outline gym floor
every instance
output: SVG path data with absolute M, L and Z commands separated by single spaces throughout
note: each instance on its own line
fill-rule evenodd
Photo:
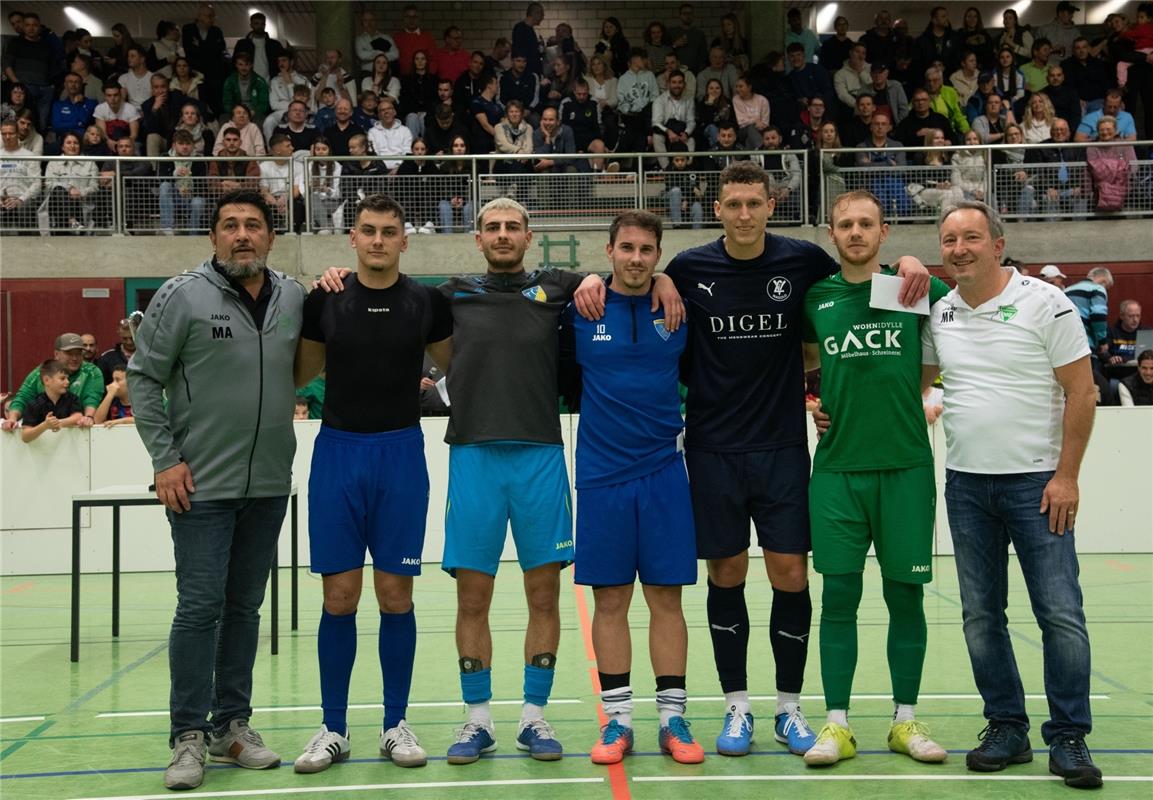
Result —
M 513 741 L 520 703 L 524 601 L 516 563 L 503 563 L 492 608 L 497 752 L 470 766 L 448 766 L 443 755 L 463 717 L 454 640 L 454 584 L 435 564 L 427 564 L 415 590 L 419 647 L 408 720 L 431 756 L 426 768 L 403 770 L 378 757 L 377 739 L 381 718 L 374 604 L 368 580 L 361 607 L 359 653 L 350 696 L 351 759 L 317 775 L 295 775 L 290 764 L 320 724 L 315 632 L 321 604 L 320 582 L 301 572 L 299 631 L 289 631 L 288 570 L 280 572 L 280 654 L 271 657 L 267 608 L 254 678 L 254 726 L 284 759 L 281 768 L 258 773 L 226 765 L 212 765 L 195 796 L 320 798 L 395 795 L 435 798 L 637 798 L 762 797 L 775 787 L 795 797 L 852 798 L 890 797 L 896 791 L 937 798 L 1072 797 L 1059 780 L 1049 775 L 1039 728 L 1045 718 L 1040 639 L 1016 565 L 1011 568 L 1010 627 L 1033 718 L 1035 761 L 992 776 L 966 772 L 963 758 L 984 725 L 961 632 L 960 604 L 952 558 L 937 557 L 925 600 L 930 633 L 918 716 L 951 755 L 944 765 L 923 765 L 887 751 L 885 738 L 892 709 L 885 655 L 886 614 L 875 563 L 869 563 L 860 615 L 860 653 L 850 718 L 859 746 L 858 757 L 821 771 L 809 768 L 772 740 L 773 668 L 766 632 L 770 594 L 763 570 L 751 575 L 747 592 L 754 632 L 748 665 L 759 738 L 750 757 L 729 759 L 711 753 L 702 766 L 680 766 L 658 752 L 653 679 L 647 656 L 647 613 L 638 592 L 632 615 L 637 751 L 613 769 L 595 766 L 587 758 L 599 728 L 589 627 L 593 592 L 571 584 L 571 570 L 562 576 L 562 638 L 556 681 L 547 714 L 567 752 L 562 762 L 536 763 L 516 750 Z M 168 630 L 176 597 L 172 574 L 138 572 L 122 577 L 121 637 L 110 637 L 111 593 L 109 576 L 87 576 L 83 583 L 80 663 L 69 663 L 69 577 L 62 575 L 0 578 L 0 795 L 6 798 L 167 798 L 161 775 L 167 763 Z M 1149 798 L 1153 780 L 1153 554 L 1083 555 L 1081 565 L 1094 668 L 1091 686 L 1095 728 L 1088 742 L 1107 780 L 1102 792 L 1110 798 Z M 704 575 L 684 593 L 690 640 L 688 720 L 709 754 L 724 714 L 706 627 Z M 816 611 L 803 705 L 814 728 L 823 722 Z M 819 607 L 821 576 L 812 575 L 813 604 Z

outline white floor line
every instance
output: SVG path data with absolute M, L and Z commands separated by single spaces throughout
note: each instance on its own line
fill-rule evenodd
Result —
M 0 718 L 0 724 L 7 723 L 38 721 L 43 721 L 47 717 L 43 715 L 38 716 L 26 716 L 14 717 Z
M 815 774 L 810 772 L 798 775 L 755 775 L 671 776 L 631 777 L 630 781 L 640 783 L 680 782 L 745 781 L 898 781 L 976 781 L 1059 782 L 1061 777 L 1046 775 L 972 775 L 964 774 L 935 775 L 931 774 L 919 775 L 896 774 L 890 775 L 864 774 L 855 775 L 839 774 Z M 1115 776 L 1110 774 L 1105 777 L 1105 782 L 1153 782 L 1153 776 Z
M 976 693 L 948 693 L 926 694 L 919 694 L 920 701 L 939 700 L 980 700 L 981 696 Z M 851 699 L 855 701 L 879 701 L 892 702 L 891 694 L 852 694 Z M 690 695 L 690 701 L 724 701 L 724 696 L 698 696 Z M 824 695 L 802 695 L 801 700 L 805 702 L 818 701 L 824 702 Z M 776 695 L 755 695 L 748 699 L 757 701 L 776 700 Z M 1025 700 L 1045 700 L 1047 695 L 1041 694 L 1025 694 Z M 1110 696 L 1106 694 L 1090 694 L 1090 700 L 1111 700 Z M 653 698 L 634 696 L 634 700 L 649 699 Z
M 558 778 L 547 779 L 491 780 L 377 784 L 337 786 L 314 786 L 256 790 L 251 789 L 232 791 L 206 792 L 195 792 L 193 796 L 197 798 L 250 797 L 259 796 L 348 792 L 361 792 L 385 790 L 444 789 L 463 787 L 531 786 L 546 785 L 604 783 L 604 778 Z M 78 798 L 74 800 L 171 800 L 175 796 L 171 792 L 163 794 L 121 796 L 99 796 L 87 798 Z
M 100 712 L 95 718 L 114 718 L 168 716 L 169 710 L 149 710 L 145 711 L 117 712 Z M 304 705 L 296 706 L 253 708 L 254 713 L 264 714 L 290 712 L 317 712 L 321 710 L 320 705 Z M 414 708 L 459 707 L 464 705 L 463 700 L 448 701 L 410 702 L 407 707 Z M 348 710 L 382 709 L 381 704 L 351 704 Z M 494 706 L 507 705 L 521 706 L 524 700 L 494 700 L 489 703 Z M 552 699 L 548 702 L 552 705 L 573 704 L 583 704 L 580 699 Z

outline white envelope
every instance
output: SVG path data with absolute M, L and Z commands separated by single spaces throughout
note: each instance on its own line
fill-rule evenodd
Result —
M 902 305 L 898 300 L 898 296 L 903 279 L 899 277 L 876 273 L 872 276 L 870 296 L 870 308 L 910 312 L 928 316 L 930 307 L 928 294 L 911 307 Z

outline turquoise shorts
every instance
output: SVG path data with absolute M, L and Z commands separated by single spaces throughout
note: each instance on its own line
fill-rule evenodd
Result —
M 451 445 L 450 450 L 449 477 L 445 524 L 445 545 L 442 568 L 451 574 L 461 568 L 496 576 L 508 528 L 511 527 L 520 566 L 525 571 L 550 563 L 570 564 L 574 559 L 572 505 L 563 446 L 502 442 L 474 445 Z

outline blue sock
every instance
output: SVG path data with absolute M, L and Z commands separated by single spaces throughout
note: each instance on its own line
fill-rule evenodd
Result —
M 416 626 L 414 608 L 410 608 L 407 612 L 400 614 L 390 614 L 381 612 L 378 645 L 382 676 L 385 713 L 383 726 L 386 731 L 394 727 L 405 718 L 411 685 L 416 645 Z
M 317 647 L 319 664 L 324 725 L 331 731 L 344 735 L 347 731 L 347 711 L 350 680 L 356 654 L 357 640 L 355 612 L 347 615 L 333 615 L 323 609 L 318 631 Z
M 554 670 L 526 664 L 524 668 L 524 702 L 539 706 L 545 706 L 551 693 L 554 675 Z
M 465 703 L 470 705 L 488 702 L 492 698 L 491 681 L 491 667 L 479 671 L 467 673 L 460 673 L 460 679 L 463 699 Z

